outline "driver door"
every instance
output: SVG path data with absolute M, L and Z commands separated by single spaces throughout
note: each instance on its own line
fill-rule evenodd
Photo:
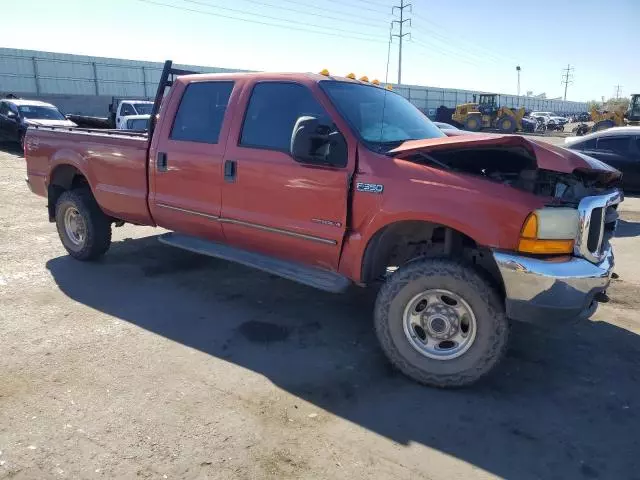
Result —
M 222 212 L 224 236 L 231 245 L 273 256 L 290 259 L 327 269 L 337 268 L 346 222 L 350 172 L 353 167 L 353 158 L 343 168 L 297 163 L 289 153 L 292 131 L 298 118 L 305 115 L 330 117 L 309 87 L 300 83 L 280 81 L 260 81 L 247 85 L 240 110 L 246 113 L 235 117 L 224 159 L 224 181 L 222 185 Z

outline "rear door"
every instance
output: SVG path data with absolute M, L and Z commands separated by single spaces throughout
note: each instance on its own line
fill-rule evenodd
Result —
M 229 243 L 250 250 L 330 269 L 337 267 L 342 242 L 345 230 L 350 172 L 354 165 L 356 157 L 345 159 L 345 167 L 311 166 L 296 162 L 289 153 L 291 134 L 298 118 L 305 115 L 331 117 L 320 100 L 308 85 L 287 81 L 255 81 L 247 85 L 240 112 L 246 110 L 244 116 L 235 119 L 225 157 L 225 180 L 223 184 L 222 211 L 224 236 Z M 348 151 L 356 152 L 353 143 Z
M 150 151 L 150 167 L 153 171 L 152 181 L 150 185 L 149 203 L 152 215 L 158 225 L 170 229 L 214 240 L 223 238 L 219 220 L 221 207 L 222 163 L 233 110 L 230 105 L 234 100 L 234 82 L 226 80 L 185 83 L 176 83 L 171 96 L 162 107 L 161 116 L 166 115 L 154 133 L 154 143 Z M 174 119 L 168 118 L 176 111 Z

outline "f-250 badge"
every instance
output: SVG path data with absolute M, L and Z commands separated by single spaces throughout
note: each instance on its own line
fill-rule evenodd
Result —
M 362 192 L 381 194 L 383 192 L 384 188 L 385 187 L 381 184 L 377 184 L 367 183 L 356 182 L 356 187 L 357 191 Z

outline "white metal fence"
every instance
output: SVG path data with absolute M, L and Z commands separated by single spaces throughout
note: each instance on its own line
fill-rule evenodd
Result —
M 0 93 L 15 93 L 37 97 L 49 97 L 53 95 L 75 96 L 122 97 L 141 97 L 150 98 L 154 96 L 162 68 L 162 63 L 95 57 L 27 50 L 0 48 Z M 474 96 L 484 92 L 420 86 L 394 85 L 395 91 L 404 96 L 430 116 L 434 116 L 436 108 L 443 106 L 454 108 L 457 104 L 472 101 Z M 512 107 L 524 106 L 528 110 L 552 111 L 559 113 L 574 113 L 586 111 L 587 107 L 586 103 L 539 99 L 534 97 L 500 95 L 500 104 Z M 175 65 L 179 68 L 211 73 L 220 72 L 241 71 L 221 68 L 187 65 Z

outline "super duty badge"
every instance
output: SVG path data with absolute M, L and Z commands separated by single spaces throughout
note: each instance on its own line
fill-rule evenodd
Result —
M 384 188 L 385 187 L 381 184 L 377 184 L 367 183 L 356 182 L 356 187 L 357 191 L 362 192 L 381 194 L 383 192 Z

